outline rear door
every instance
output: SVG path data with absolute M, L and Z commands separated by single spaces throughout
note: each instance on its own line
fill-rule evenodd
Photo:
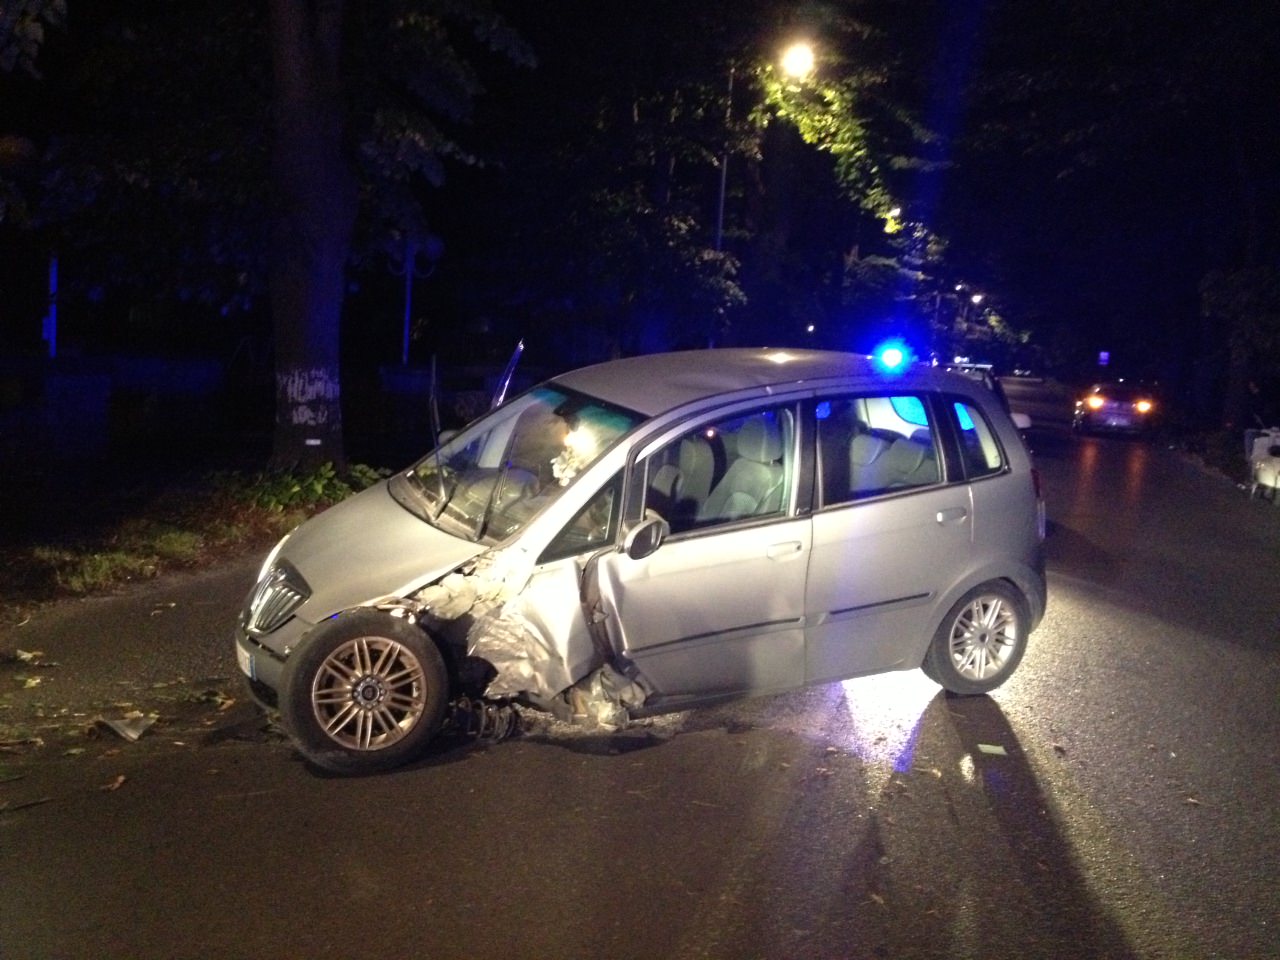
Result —
M 908 668 L 931 630 L 939 595 L 949 585 L 969 554 L 972 531 L 972 504 L 964 482 L 949 482 L 941 453 L 943 435 L 934 406 L 926 394 L 905 392 L 895 395 L 853 394 L 825 399 L 817 405 L 818 508 L 813 517 L 813 539 L 805 606 L 807 624 L 806 681 L 819 682 L 904 666 Z

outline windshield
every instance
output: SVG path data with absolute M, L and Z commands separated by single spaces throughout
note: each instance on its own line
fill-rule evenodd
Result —
M 591 465 L 620 437 L 643 419 L 641 415 L 574 392 L 543 386 L 520 396 L 472 424 L 416 465 L 406 477 L 422 504 L 419 514 L 449 531 L 476 541 L 497 542 L 508 537 L 559 496 L 577 475 Z

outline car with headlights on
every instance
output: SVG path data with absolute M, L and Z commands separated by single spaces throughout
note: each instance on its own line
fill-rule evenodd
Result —
M 1154 428 L 1159 409 L 1154 392 L 1150 387 L 1142 384 L 1121 380 L 1095 384 L 1076 400 L 1073 418 L 1073 428 L 1079 433 L 1105 433 L 1146 434 Z
M 956 694 L 983 694 L 1010 678 L 1046 608 L 1040 483 L 1019 433 L 995 393 L 965 377 L 918 365 L 888 371 L 866 356 L 807 350 L 721 349 L 633 357 L 570 371 L 525 391 L 444 439 L 420 461 L 297 527 L 270 552 L 240 614 L 234 640 L 238 664 L 258 700 L 276 708 L 301 753 L 320 768 L 352 773 L 389 768 L 419 755 L 459 704 L 536 708 L 568 720 L 615 729 L 633 719 L 740 696 L 775 693 L 866 674 L 918 668 Z

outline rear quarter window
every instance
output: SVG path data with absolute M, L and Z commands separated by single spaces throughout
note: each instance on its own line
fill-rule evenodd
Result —
M 966 400 L 956 399 L 952 404 L 961 457 L 967 478 L 972 479 L 988 476 L 1002 472 L 1006 466 L 1004 455 L 990 422 L 978 406 Z

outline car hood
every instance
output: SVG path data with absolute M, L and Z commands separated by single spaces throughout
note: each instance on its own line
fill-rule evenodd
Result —
M 403 596 L 440 577 L 488 549 L 484 546 L 443 532 L 408 511 L 391 497 L 385 480 L 308 520 L 291 534 L 279 555 L 296 568 L 312 591 L 309 599 L 296 614 L 314 624 L 340 611 L 386 596 Z

